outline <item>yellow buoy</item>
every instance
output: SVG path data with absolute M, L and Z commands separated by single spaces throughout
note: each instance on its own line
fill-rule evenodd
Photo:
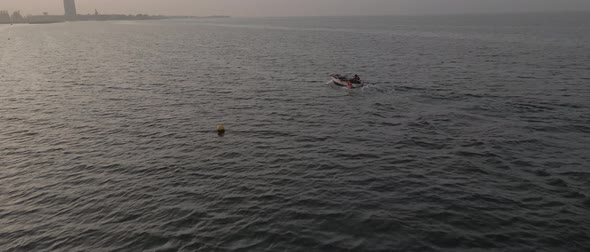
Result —
M 216 131 L 217 129 L 217 132 L 219 136 L 223 136 L 225 133 L 225 127 L 222 125 L 218 125 Z

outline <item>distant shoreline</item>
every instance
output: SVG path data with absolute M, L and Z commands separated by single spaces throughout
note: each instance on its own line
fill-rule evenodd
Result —
M 152 16 L 143 14 L 135 15 L 114 14 L 94 15 L 78 15 L 75 20 L 67 20 L 65 16 L 61 15 L 45 15 L 29 16 L 24 18 L 18 22 L 12 22 L 0 21 L 0 24 L 45 24 L 67 22 L 90 21 L 103 21 L 160 20 L 200 19 L 204 19 L 243 18 L 339 18 L 337 17 L 356 18 L 385 17 L 412 18 L 421 18 L 425 17 L 446 18 L 469 17 L 477 17 L 482 18 L 498 16 L 505 16 L 510 17 L 514 16 L 533 17 L 543 15 L 565 15 L 569 14 L 573 16 L 580 15 L 590 15 L 590 10 L 566 10 L 562 11 L 540 11 L 524 12 L 520 11 L 508 12 L 483 12 L 461 13 L 402 14 L 378 15 L 319 15 L 299 16 L 295 15 L 291 16 L 228 16 L 222 15 L 200 16 L 174 16 L 156 15 Z
M 4 21 L 0 22 L 0 24 L 8 25 L 17 24 L 50 24 L 68 22 L 95 21 L 133 21 L 158 20 L 181 19 L 200 19 L 223 18 L 231 18 L 231 16 L 223 16 L 219 15 L 211 16 L 153 16 L 140 14 L 136 15 L 110 14 L 112 15 L 79 15 L 74 19 L 68 19 L 64 16 L 58 15 L 46 15 L 30 16 L 21 19 L 17 21 Z

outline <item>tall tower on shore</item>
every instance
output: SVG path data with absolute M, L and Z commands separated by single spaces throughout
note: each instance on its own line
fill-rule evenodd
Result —
M 77 14 L 76 9 L 75 0 L 64 0 L 64 2 L 65 16 L 67 20 L 74 20 L 77 18 Z

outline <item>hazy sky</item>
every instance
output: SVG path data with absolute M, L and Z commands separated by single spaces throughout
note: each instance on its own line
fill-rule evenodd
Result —
M 469 13 L 547 11 L 578 10 L 590 10 L 590 0 L 77 0 L 78 13 L 94 13 L 95 8 L 102 13 L 139 13 L 173 15 L 212 15 L 216 14 L 238 16 L 307 16 L 330 15 L 394 15 Z M 0 0 L 0 9 L 12 10 L 20 10 L 26 14 L 39 14 L 44 11 L 54 14 L 63 14 L 63 0 Z

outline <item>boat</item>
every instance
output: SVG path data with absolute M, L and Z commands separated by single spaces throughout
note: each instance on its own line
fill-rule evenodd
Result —
M 354 89 L 363 87 L 364 86 L 363 82 L 358 80 L 350 79 L 348 77 L 337 74 L 333 75 L 331 75 L 332 81 L 335 85 L 343 87 L 350 89 Z

